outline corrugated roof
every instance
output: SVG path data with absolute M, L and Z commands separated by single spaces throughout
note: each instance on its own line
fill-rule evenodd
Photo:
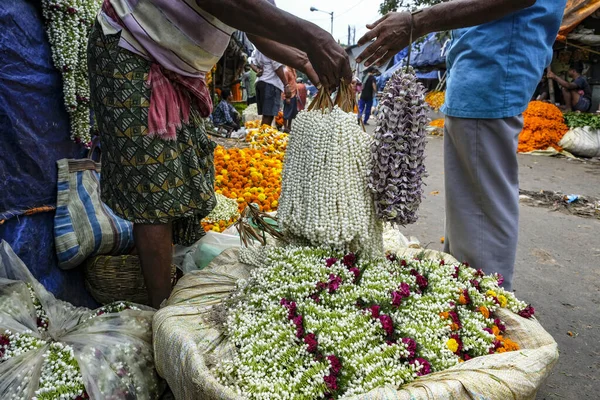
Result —
M 574 30 L 583 20 L 591 15 L 599 9 L 600 9 L 600 0 L 568 0 L 558 37 L 559 40 L 565 40 L 567 34 Z

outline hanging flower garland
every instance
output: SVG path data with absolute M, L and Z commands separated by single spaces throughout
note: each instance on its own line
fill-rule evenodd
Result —
M 52 56 L 54 65 L 62 74 L 65 106 L 70 117 L 71 129 L 71 139 L 88 147 L 91 140 L 90 131 L 90 106 L 89 102 L 90 94 L 87 70 L 87 41 L 97 13 L 101 5 L 101 0 L 42 0 L 42 6 L 43 16 L 46 22 L 47 35 L 52 49 Z

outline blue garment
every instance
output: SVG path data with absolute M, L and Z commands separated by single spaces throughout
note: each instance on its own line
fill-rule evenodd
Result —
M 463 118 L 492 119 L 513 117 L 522 113 L 526 108 L 540 80 L 544 70 L 552 62 L 552 47 L 556 39 L 566 4 L 566 0 L 538 0 L 533 6 L 511 14 L 497 21 L 474 27 L 454 31 L 452 35 L 452 44 L 447 57 L 448 74 L 446 102 L 442 109 L 446 115 Z
M 213 119 L 213 124 L 216 126 L 221 126 L 227 124 L 233 124 L 234 122 L 232 114 L 235 114 L 235 108 L 229 103 L 227 101 L 221 100 L 217 107 L 213 111 L 212 117 Z
M 358 119 L 360 120 L 364 112 L 364 123 L 367 124 L 367 123 L 370 118 L 373 105 L 373 100 L 366 100 L 360 99 L 359 102 L 359 108 Z

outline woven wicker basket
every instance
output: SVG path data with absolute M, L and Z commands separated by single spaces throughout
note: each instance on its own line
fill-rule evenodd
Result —
M 150 305 L 150 304 L 138 256 L 125 255 L 123 256 L 99 256 L 91 258 L 86 261 L 84 269 L 85 283 L 86 288 L 95 300 L 102 304 L 106 304 L 118 301 L 129 301 L 137 304 Z M 174 264 L 172 267 L 171 282 L 173 286 L 176 282 L 176 268 Z

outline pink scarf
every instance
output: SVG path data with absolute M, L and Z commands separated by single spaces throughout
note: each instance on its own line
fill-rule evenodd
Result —
M 188 125 L 191 105 L 190 100 L 194 101 L 202 117 L 206 119 L 212 112 L 213 106 L 211 96 L 207 86 L 203 78 L 186 77 L 166 69 L 157 63 L 152 61 L 147 83 L 151 91 L 150 106 L 148 114 L 148 135 L 152 137 L 157 136 L 164 140 L 177 140 L 177 130 L 181 128 L 183 123 Z M 126 29 L 123 23 L 108 0 L 104 0 L 102 8 L 106 15 L 120 25 L 122 29 Z

